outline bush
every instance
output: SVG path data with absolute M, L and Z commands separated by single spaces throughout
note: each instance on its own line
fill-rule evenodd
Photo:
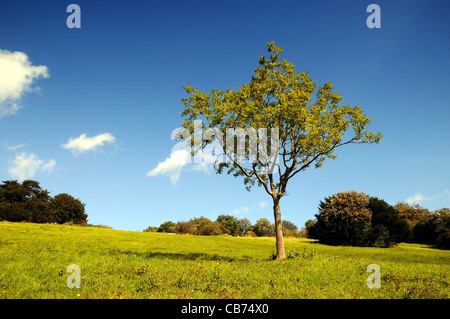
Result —
M 259 237 L 264 236 L 274 236 L 275 232 L 274 225 L 270 223 L 269 219 L 264 218 L 260 218 L 256 223 L 251 229 L 251 230 L 255 235 Z
M 6 220 L 14 222 L 22 222 L 20 221 L 39 223 L 62 223 L 72 222 L 76 223 L 81 220 L 86 222 L 87 218 L 84 206 L 80 201 L 67 194 L 59 194 L 52 198 L 49 192 L 41 188 L 39 182 L 31 180 L 25 180 L 21 183 L 14 180 L 4 181 L 0 185 L 0 220 Z
M 244 232 L 242 228 L 241 229 L 241 224 L 239 220 L 233 216 L 229 215 L 219 215 L 217 219 L 216 218 L 216 222 L 218 222 L 227 229 L 228 233 L 233 236 L 242 236 Z
M 156 232 L 158 231 L 158 227 L 149 226 L 148 228 L 147 226 L 147 228 L 142 231 L 144 232 Z
M 365 245 L 365 240 L 371 225 L 371 221 L 372 213 L 368 207 L 369 203 L 369 198 L 366 194 L 353 191 L 349 191 L 336 194 L 330 197 L 326 197 L 325 200 L 320 202 L 319 207 L 319 213 L 315 215 L 317 219 L 317 223 L 314 227 L 315 236 L 322 242 L 326 244 L 339 245 L 354 245 L 361 246 Z
M 157 230 L 157 232 L 172 233 L 174 233 L 176 228 L 176 224 L 175 223 L 171 221 L 167 221 L 167 222 L 162 223 Z
M 394 206 L 397 210 L 401 219 L 405 220 L 408 224 L 411 230 L 412 231 L 418 222 L 428 219 L 431 215 L 431 212 L 427 209 L 417 204 L 410 205 L 404 202 L 399 202 Z
M 71 222 L 77 223 L 77 222 L 82 220 L 86 222 L 87 220 L 87 216 L 85 213 L 85 205 L 79 200 L 68 194 L 63 193 L 57 195 L 51 199 L 51 205 L 50 205 L 55 222 L 62 224 L 62 223 Z
M 399 242 L 406 241 L 410 238 L 410 229 L 407 222 L 401 219 L 398 210 L 381 199 L 374 197 L 370 197 L 368 207 L 372 213 L 371 225 L 372 229 L 368 245 L 374 245 L 378 238 L 374 238 L 375 234 L 378 234 L 383 237 L 387 237 L 384 239 L 380 238 L 380 242 L 385 242 L 385 245 L 380 247 L 387 247 Z M 380 225 L 384 226 L 385 229 L 378 227 Z
M 187 222 L 178 222 L 175 228 L 175 233 L 180 234 L 190 234 L 192 235 L 196 233 L 197 231 L 197 226 L 195 225 L 190 221 L 185 221 Z
M 317 226 L 317 221 L 312 219 L 309 219 L 309 220 L 305 222 L 306 236 L 307 238 L 314 239 L 319 239 L 318 231 Z
M 429 214 L 427 219 L 423 219 L 418 222 L 415 226 L 413 230 L 413 239 L 415 242 L 427 244 L 433 244 L 440 248 L 449 249 L 450 247 L 449 243 L 450 235 L 450 209 L 446 208 L 436 210 L 434 213 Z

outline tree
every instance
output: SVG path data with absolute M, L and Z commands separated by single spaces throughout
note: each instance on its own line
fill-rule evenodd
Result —
M 171 221 L 167 221 L 167 222 L 162 223 L 157 230 L 157 232 L 174 233 L 175 231 L 176 225 L 175 223 Z
M 383 200 L 376 197 L 370 197 L 368 207 L 372 213 L 371 226 L 374 230 L 372 234 L 378 233 L 386 238 L 385 245 L 380 244 L 377 246 L 387 246 L 404 241 L 407 241 L 410 236 L 410 229 L 406 221 L 401 218 L 398 211 L 391 205 L 390 205 Z M 377 225 L 383 225 L 386 229 L 379 227 L 375 230 Z M 377 239 L 372 237 L 374 243 Z M 386 237 L 386 231 L 388 235 Z
M 202 223 L 200 227 L 198 228 L 197 233 L 199 235 L 203 235 L 216 236 L 226 234 L 230 234 L 230 231 L 221 223 L 216 221 L 216 222 L 209 221 L 209 222 Z
M 211 149 L 214 144 L 220 152 L 216 155 L 217 160 L 213 163 L 217 173 L 226 173 L 242 177 L 247 191 L 256 184 L 263 187 L 272 200 L 276 234 L 277 260 L 286 258 L 285 254 L 280 205 L 280 199 L 286 195 L 288 181 L 292 178 L 312 165 L 320 168 L 326 158 L 337 158 L 333 151 L 342 146 L 354 143 L 378 143 L 383 135 L 365 130 L 371 119 L 365 115 L 360 106 L 338 105 L 342 100 L 341 94 L 332 92 L 334 86 L 328 82 L 316 90 L 317 83 L 310 78 L 307 72 L 295 73 L 295 65 L 279 57 L 283 50 L 272 42 L 267 44 L 270 57 L 261 56 L 254 75 L 249 83 L 236 90 L 224 90 L 212 89 L 210 93 L 204 93 L 189 85 L 184 87 L 189 97 L 181 99 L 186 108 L 181 113 L 184 118 L 183 126 L 184 130 L 175 135 L 187 142 L 194 156 Z M 199 133 L 198 125 L 200 121 L 200 130 L 209 128 L 207 137 L 199 142 L 195 135 Z M 259 145 L 259 156 L 255 159 L 255 145 Z M 234 129 L 235 136 L 224 138 L 228 130 L 229 134 Z M 248 139 L 240 133 L 243 129 L 248 133 Z M 238 145 L 246 145 L 243 153 Z M 346 132 L 351 126 L 353 134 Z M 315 91 L 315 101 L 311 100 Z
M 238 219 L 238 221 L 240 232 L 239 236 L 243 236 L 248 234 L 246 233 L 251 230 L 252 225 L 250 221 L 248 219 L 244 218 L 245 219 Z
M 316 239 L 318 239 L 317 226 L 317 220 L 311 219 L 310 219 L 305 222 L 305 224 L 306 234 L 307 238 Z
M 54 221 L 49 209 L 51 198 L 48 191 L 41 188 L 39 182 L 31 180 L 25 180 L 21 183 L 15 180 L 11 180 L 9 181 L 4 181 L 0 186 L 0 220 L 33 222 L 38 223 L 52 222 Z
M 238 219 L 235 217 L 231 215 L 219 215 L 216 221 L 222 224 L 229 231 L 230 235 L 235 236 L 239 236 L 243 233 Z
M 175 233 L 180 234 L 192 234 L 190 235 L 196 234 L 198 227 L 192 223 L 192 221 L 185 221 L 187 222 L 181 221 L 183 222 L 178 222 L 175 228 Z
M 265 218 L 261 218 L 253 225 L 252 229 L 251 229 L 255 235 L 260 237 L 263 236 L 273 236 L 274 232 L 274 225 L 270 223 L 270 221 L 269 220 Z
M 442 208 L 428 215 L 428 218 L 422 219 L 414 226 L 413 231 L 413 240 L 414 242 L 437 245 L 437 247 L 449 249 L 450 229 L 450 208 Z
M 422 207 L 420 204 L 416 203 L 412 205 L 404 202 L 399 202 L 394 206 L 397 210 L 401 219 L 405 220 L 408 224 L 411 230 L 412 231 L 417 223 L 423 220 L 427 219 L 431 216 L 431 212 L 427 209 Z
M 71 222 L 76 223 L 80 221 L 87 221 L 87 214 L 85 214 L 85 205 L 81 201 L 66 193 L 62 193 L 55 196 L 51 200 L 51 206 L 52 212 L 57 223 L 61 223 Z
M 372 213 L 368 207 L 369 203 L 369 196 L 363 193 L 358 193 L 353 190 L 348 192 L 342 192 L 326 198 L 319 205 L 319 213 L 315 215 L 317 220 L 316 230 L 316 234 L 319 240 L 325 244 L 340 245 L 355 245 L 360 246 L 365 245 L 365 240 L 370 229 L 371 223 Z

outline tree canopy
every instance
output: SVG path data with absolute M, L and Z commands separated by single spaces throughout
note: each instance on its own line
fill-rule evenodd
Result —
M 263 187 L 272 198 L 274 205 L 275 229 L 277 236 L 277 260 L 285 257 L 279 200 L 286 195 L 287 182 L 300 172 L 313 165 L 317 168 L 322 166 L 326 158 L 336 159 L 334 151 L 343 145 L 361 143 L 378 143 L 382 137 L 381 133 L 374 133 L 367 130 L 367 126 L 371 123 L 371 119 L 365 115 L 360 106 L 340 105 L 343 100 L 339 93 L 333 92 L 334 86 L 327 81 L 320 87 L 309 77 L 308 72 L 296 73 L 294 64 L 280 57 L 283 50 L 272 42 L 267 44 L 269 56 L 261 56 L 250 83 L 244 84 L 237 90 L 227 90 L 212 89 L 210 93 L 205 93 L 189 85 L 184 86 L 190 96 L 181 100 L 186 107 L 181 113 L 184 118 L 183 127 L 192 134 L 187 137 L 193 155 L 203 153 L 213 142 L 216 147 L 214 166 L 218 173 L 226 172 L 242 178 L 248 191 L 256 184 Z M 200 141 L 194 137 L 204 130 L 208 135 Z M 235 134 L 230 138 L 230 133 L 243 132 L 245 134 Z M 181 134 L 185 139 L 188 134 Z M 354 133 L 347 132 L 351 128 Z

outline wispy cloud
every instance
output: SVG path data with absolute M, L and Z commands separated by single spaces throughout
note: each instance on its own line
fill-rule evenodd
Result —
M 236 209 L 231 212 L 231 214 L 240 214 L 245 213 L 249 211 L 249 208 L 244 206 L 243 207 Z
M 443 194 L 449 194 L 448 190 L 447 189 L 442 193 L 430 196 L 425 196 L 420 192 L 416 193 L 412 196 L 408 197 L 406 200 L 407 203 L 411 204 L 415 203 L 419 203 L 426 201 L 431 201 L 439 198 L 443 196 L 445 195 Z
M 8 141 L 4 141 L 3 144 L 4 148 L 10 151 L 16 151 L 21 148 L 25 146 L 25 144 L 11 145 L 9 145 Z
M 12 162 L 9 169 L 9 174 L 14 178 L 21 180 L 30 179 L 34 177 L 37 172 L 51 173 L 53 169 L 56 164 L 56 161 L 52 159 L 47 161 L 40 159 L 36 154 L 32 153 L 29 154 L 25 152 L 16 155 L 15 159 Z
M 177 149 L 172 151 L 171 155 L 162 162 L 161 162 L 153 169 L 148 172 L 146 176 L 153 177 L 159 175 L 161 175 L 169 177 L 173 185 L 177 185 L 176 184 L 181 174 L 181 171 L 183 167 L 192 162 L 190 151 L 183 149 Z M 189 168 L 189 170 L 204 173 L 209 175 L 213 170 L 213 164 L 217 158 L 215 156 L 200 152 L 199 154 L 203 159 L 201 163 L 192 163 Z
M 71 137 L 67 143 L 61 146 L 64 148 L 71 151 L 75 155 L 76 155 L 90 151 L 95 151 L 97 150 L 107 143 L 112 143 L 117 139 L 113 135 L 109 133 L 105 133 L 101 134 L 91 137 L 87 137 L 87 133 L 84 133 L 79 136 L 80 137 L 74 138 Z
M 153 177 L 159 175 L 168 176 L 173 185 L 176 185 L 177 181 L 179 178 L 181 170 L 183 166 L 190 162 L 190 155 L 188 151 L 184 150 L 178 150 L 173 152 L 167 159 L 160 163 L 153 169 L 148 172 L 146 176 Z
M 7 115 L 13 115 L 22 107 L 18 104 L 25 93 L 32 91 L 31 85 L 33 81 L 40 77 L 48 78 L 49 75 L 47 67 L 42 65 L 40 66 L 33 66 L 29 60 L 28 56 L 22 52 L 12 52 L 0 49 L 0 118 L 1 118 Z
M 267 207 L 268 203 L 266 201 L 262 201 L 258 203 L 258 205 L 261 209 L 265 209 L 263 208 Z

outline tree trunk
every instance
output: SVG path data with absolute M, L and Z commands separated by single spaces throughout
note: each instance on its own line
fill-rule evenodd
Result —
M 273 206 L 275 222 L 276 242 L 277 251 L 276 260 L 281 260 L 286 258 L 285 253 L 284 244 L 284 240 L 282 230 L 281 217 L 280 206 L 280 202 L 279 204 L 280 198 L 278 197 L 274 197 L 273 200 L 274 205 Z

